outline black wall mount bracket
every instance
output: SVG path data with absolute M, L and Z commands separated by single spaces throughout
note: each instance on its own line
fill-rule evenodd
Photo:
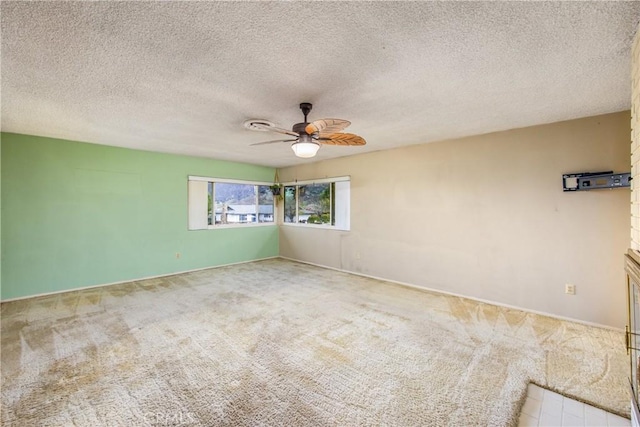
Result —
M 586 172 L 571 174 L 563 174 L 563 191 L 567 192 L 572 191 L 582 191 L 598 189 L 608 189 L 630 187 L 630 182 L 632 179 L 630 173 L 613 173 L 613 171 L 604 171 L 600 172 Z

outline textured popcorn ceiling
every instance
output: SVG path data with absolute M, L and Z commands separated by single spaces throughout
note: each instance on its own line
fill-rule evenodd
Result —
M 286 165 L 612 112 L 630 108 L 630 45 L 640 14 L 640 2 L 471 2 L 85 2 L 2 2 L 2 130 L 156 151 L 203 156 L 274 166 Z M 309 118 L 344 118 L 354 123 L 346 130 L 363 136 L 369 143 L 364 147 L 322 147 L 315 160 L 296 159 L 287 143 L 251 147 L 250 143 L 279 138 L 278 134 L 248 131 L 241 126 L 247 118 L 267 119 L 288 128 L 303 118 L 297 105 L 304 100 L 315 104 Z

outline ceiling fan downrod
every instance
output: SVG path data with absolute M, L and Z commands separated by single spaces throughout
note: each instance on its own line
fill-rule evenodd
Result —
M 300 104 L 300 108 L 302 111 L 304 115 L 304 122 L 305 124 L 309 122 L 307 122 L 307 117 L 309 113 L 312 109 L 312 104 L 310 103 L 306 103 L 306 102 Z

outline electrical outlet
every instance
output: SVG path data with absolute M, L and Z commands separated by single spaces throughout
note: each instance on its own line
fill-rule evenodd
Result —
M 565 293 L 571 295 L 575 295 L 576 293 L 576 289 L 575 285 L 571 284 L 566 284 L 565 287 Z
M 176 252 L 175 257 L 177 258 L 175 259 L 179 259 L 181 258 L 181 254 L 180 252 Z
M 356 252 L 355 254 L 355 258 L 359 260 L 361 257 L 360 252 Z

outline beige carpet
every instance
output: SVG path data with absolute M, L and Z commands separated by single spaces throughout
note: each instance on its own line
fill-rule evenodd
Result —
M 394 425 L 398 426 L 451 425 L 458 426 L 515 425 L 529 381 L 628 417 L 627 379 L 628 369 L 623 333 L 600 329 L 451 297 L 283 260 L 276 259 L 2 304 L 2 422 L 6 426 L 258 425 L 317 426 Z

